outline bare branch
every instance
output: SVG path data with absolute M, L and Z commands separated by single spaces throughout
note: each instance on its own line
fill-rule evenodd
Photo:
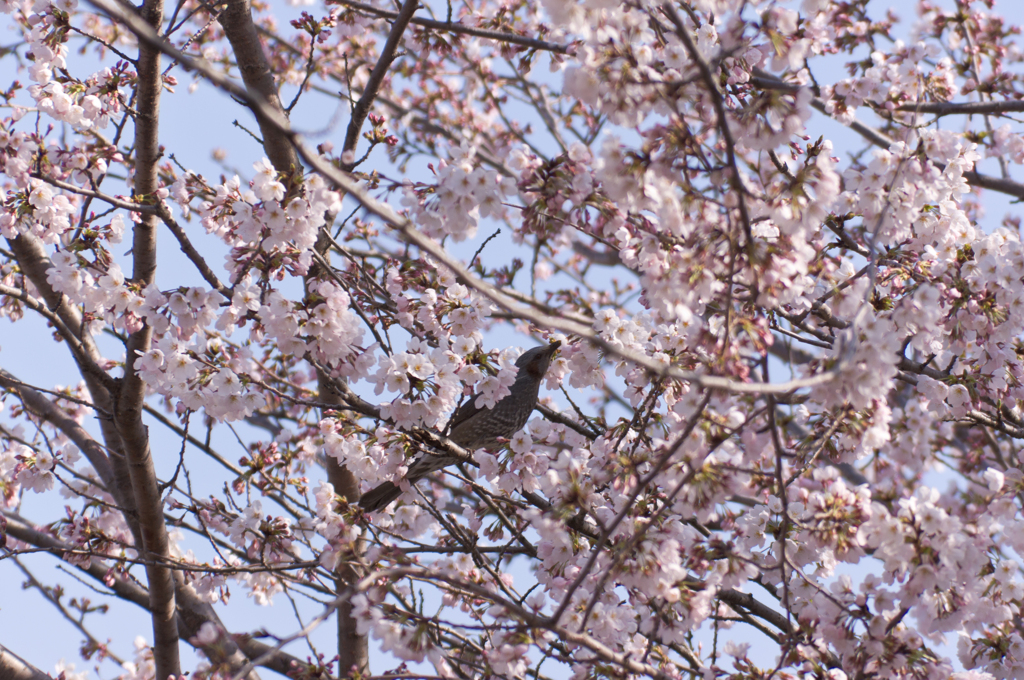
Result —
M 264 148 L 271 162 L 278 171 L 290 174 L 299 169 L 299 160 L 287 137 L 281 131 L 288 128 L 288 119 L 279 95 L 274 73 L 264 53 L 251 13 L 251 3 L 247 0 L 230 0 L 219 20 L 231 45 L 246 88 L 243 92 L 232 83 L 233 94 L 248 102 L 259 124 Z M 145 30 L 120 10 L 113 10 L 103 3 L 95 5 L 128 25 L 131 30 L 153 47 L 161 50 L 191 68 L 195 60 L 174 49 L 174 55 L 166 49 L 170 44 L 154 33 L 139 35 L 139 30 Z M 214 81 L 219 85 L 228 80 L 221 77 Z M 208 78 L 211 69 L 206 68 L 202 70 Z M 251 106 L 254 101 L 260 102 L 261 106 Z
M 459 24 L 417 17 L 412 17 L 411 23 L 422 27 L 459 34 L 469 35 L 522 46 L 534 49 L 553 52 L 562 54 L 566 54 L 571 50 L 569 46 L 505 32 L 475 28 Z M 338 4 L 365 12 L 365 13 L 395 21 L 399 13 L 391 12 L 372 6 L 350 0 L 339 0 Z
M 363 94 L 354 106 L 343 146 L 344 151 L 355 151 L 360 131 L 386 75 L 395 57 L 398 46 L 413 14 L 419 6 L 419 0 L 405 0 L 400 11 L 394 18 L 392 28 L 375 66 L 364 89 Z
M 32 665 L 0 644 L 0 680 L 51 680 L 50 676 Z
M 146 395 L 146 387 L 135 366 L 139 357 L 150 349 L 153 329 L 147 324 L 130 335 L 127 344 L 124 372 L 115 406 L 115 424 L 123 446 L 136 505 L 143 550 L 157 560 L 169 557 L 169 542 L 146 428 L 142 422 L 142 403 Z M 139 47 L 138 72 L 135 107 L 135 164 L 134 187 L 137 196 L 154 199 L 159 183 L 157 164 L 162 153 L 159 142 L 159 104 L 163 84 L 160 66 L 161 51 L 142 42 Z M 171 569 L 155 564 L 146 566 L 154 637 L 154 656 L 157 680 L 181 676 L 174 580 Z M 156 268 L 156 214 L 144 214 L 133 230 L 133 281 L 144 288 L 154 281 Z M 163 0 L 146 0 L 139 11 L 139 20 L 153 30 L 159 29 L 163 20 Z
M 188 238 L 184 230 L 174 219 L 167 207 L 161 204 L 157 208 L 156 213 L 171 232 L 178 242 L 181 250 L 195 266 L 203 278 L 213 288 L 230 300 L 233 292 L 223 285 L 201 255 Z
M 935 114 L 939 116 L 954 115 L 977 115 L 996 114 L 1016 112 L 1024 112 L 1024 100 L 1005 100 L 1001 101 L 969 102 L 920 102 L 904 104 L 897 107 L 896 111 L 914 112 L 928 114 Z

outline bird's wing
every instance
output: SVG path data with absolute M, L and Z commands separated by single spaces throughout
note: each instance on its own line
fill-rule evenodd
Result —
M 450 419 L 448 423 L 445 431 L 449 433 L 453 430 L 460 424 L 464 422 L 484 408 L 476 405 L 478 395 L 473 392 L 467 399 L 455 412 Z

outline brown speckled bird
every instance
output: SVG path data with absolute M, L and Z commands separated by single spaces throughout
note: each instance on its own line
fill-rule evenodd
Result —
M 476 406 L 477 395 L 473 394 L 456 411 L 449 423 L 449 439 L 470 451 L 482 448 L 496 448 L 502 439 L 507 439 L 524 427 L 536 405 L 541 382 L 560 343 L 556 341 L 546 346 L 530 349 L 518 358 L 515 365 L 519 369 L 509 394 L 490 408 Z M 393 482 L 385 482 L 361 496 L 359 506 L 370 512 L 383 509 L 402 494 L 402 489 Z M 457 457 L 438 455 L 423 455 L 410 465 L 405 479 L 412 485 L 428 474 L 458 462 Z

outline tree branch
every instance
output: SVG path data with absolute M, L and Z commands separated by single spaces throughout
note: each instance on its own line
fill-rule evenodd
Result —
M 271 66 L 260 43 L 248 0 L 230 0 L 221 23 L 231 44 L 245 84 L 248 101 L 259 122 L 265 151 L 277 171 L 287 176 L 300 171 L 299 159 L 289 134 L 288 112 L 284 109 Z M 349 601 L 338 605 L 338 667 L 341 674 L 369 672 L 368 642 L 366 636 L 359 633 Z M 359 497 L 359 482 L 350 471 L 328 457 L 326 464 L 328 480 L 340 496 L 353 504 Z M 397 21 L 362 101 L 365 107 L 364 116 L 368 112 L 372 95 L 383 79 L 383 74 L 390 62 L 405 24 Z M 357 577 L 348 562 L 339 565 L 336 576 L 336 587 L 340 592 Z M 330 397 L 324 394 L 325 385 L 331 380 L 319 366 L 316 373 L 323 401 L 330 401 Z M 322 235 L 317 241 L 317 252 L 326 253 L 327 245 Z M 349 129 L 350 136 L 355 124 L 357 133 L 362 121 L 354 116 Z M 407 0 L 414 11 L 417 0 Z M 162 50 L 166 41 L 162 41 L 156 45 Z
M 533 49 L 565 54 L 569 53 L 570 47 L 565 45 L 500 31 L 476 28 L 459 24 L 418 17 L 412 17 L 411 23 L 422 27 L 459 34 L 469 35 L 522 46 Z M 350 0 L 337 0 L 337 4 L 361 11 L 371 15 L 392 20 L 397 19 L 399 13 L 387 11 L 373 6 Z
M 114 381 L 99 367 L 103 359 L 94 342 L 79 310 L 69 302 L 64 295 L 55 291 L 48 281 L 47 272 L 53 265 L 39 239 L 32 234 L 22 234 L 8 242 L 22 272 L 41 295 L 47 311 L 56 316 L 65 326 L 69 343 L 73 341 L 80 349 L 84 361 L 78 364 L 84 379 L 95 387 L 105 390 L 114 389 Z M 94 401 L 98 401 L 94 393 Z
M 232 48 L 246 88 L 245 97 L 238 91 L 232 93 L 249 103 L 259 125 L 264 148 L 271 162 L 278 171 L 289 174 L 299 169 L 299 160 L 287 136 L 280 131 L 288 128 L 288 119 L 280 98 L 273 71 L 263 50 L 251 13 L 250 0 L 229 0 L 219 21 Z M 158 36 L 153 35 L 144 39 L 155 48 L 163 50 L 170 55 L 165 48 L 170 44 Z M 175 58 L 189 66 L 194 60 L 176 50 Z M 137 25 L 127 22 L 131 30 L 138 35 Z M 123 17 L 111 12 L 112 16 L 123 21 Z M 260 102 L 261 106 L 251 106 L 254 101 Z M 106 5 L 96 5 L 108 11 Z
M 157 208 L 156 213 L 178 242 L 181 250 L 197 269 L 202 277 L 214 289 L 230 300 L 232 296 L 232 291 L 221 283 L 219 279 L 207 263 L 205 259 L 191 243 L 184 230 L 174 219 L 167 207 L 161 204 Z
M 174 578 L 170 569 L 156 562 L 169 556 L 169 542 L 146 428 L 142 421 L 142 404 L 146 395 L 146 387 L 136 368 L 138 358 L 150 349 L 153 331 L 147 323 L 141 328 L 130 335 L 127 343 L 124 374 L 115 403 L 115 424 L 122 442 L 138 516 L 143 552 L 154 561 L 146 565 L 154 639 L 154 656 L 157 680 L 181 676 Z M 157 164 L 162 153 L 159 143 L 160 94 L 163 83 L 160 66 L 162 51 L 151 45 L 140 42 L 135 113 L 135 164 L 134 187 L 135 195 L 144 199 L 155 198 L 159 182 Z M 156 268 L 156 214 L 144 214 L 133 230 L 133 281 L 144 288 L 154 281 Z M 139 12 L 139 20 L 157 31 L 163 23 L 163 0 L 145 0 Z
M 966 171 L 962 174 L 969 184 L 1003 193 L 1024 200 L 1024 183 L 982 174 L 975 171 Z M 880 131 L 855 119 L 846 126 L 873 144 L 881 148 L 887 149 L 896 141 Z M 800 87 L 780 80 L 765 72 L 755 69 L 752 81 L 759 86 L 771 89 L 782 89 L 788 91 L 797 91 Z M 810 103 L 816 110 L 828 115 L 826 102 L 819 97 L 814 97 Z M 986 103 L 978 103 L 978 111 L 963 111 L 960 113 L 983 113 L 981 105 Z M 997 102 L 1000 104 L 1005 103 L 1024 104 L 1024 102 Z M 926 113 L 930 112 L 922 108 L 914 109 Z M 968 105 L 957 105 L 964 107 Z
M 390 33 L 360 98 L 353 109 L 343 148 L 344 151 L 355 151 L 361 127 L 375 99 L 386 74 L 392 63 L 403 34 L 419 4 L 419 0 L 404 0 L 401 10 L 394 18 Z M 346 164 L 347 169 L 351 170 L 351 164 Z
M 251 658 L 264 657 L 260 665 L 286 676 L 297 668 L 304 668 L 306 664 L 289 654 L 282 652 L 271 654 L 269 646 L 246 635 L 234 635 L 224 632 L 214 644 L 200 647 L 214 666 L 223 666 L 235 674 L 245 667 Z M 110 588 L 116 597 L 150 612 L 150 595 L 147 589 L 132 581 L 119 578 L 108 580 L 110 568 L 97 560 L 90 560 L 87 566 L 75 565 L 78 570 Z M 7 522 L 6 532 L 17 540 L 41 548 L 59 558 L 64 554 L 74 552 L 73 548 L 50 535 L 33 527 L 30 522 L 14 512 L 0 508 L 0 513 Z M 181 597 L 181 606 L 177 612 L 180 629 L 184 639 L 192 645 L 203 623 L 211 622 L 222 631 L 226 630 L 208 604 L 198 602 L 191 586 L 186 586 L 182 591 L 194 593 L 192 598 Z M 258 676 L 254 673 L 248 676 L 250 680 L 258 680 Z M 326 676 L 321 680 L 331 680 Z
M 0 644 L 0 680 L 52 680 L 49 675 L 38 669 Z
M 112 379 L 92 360 L 84 343 L 80 341 L 75 332 L 67 326 L 61 318 L 53 312 L 41 301 L 20 290 L 0 284 L 0 294 L 19 300 L 26 306 L 39 314 L 49 321 L 67 344 L 83 375 L 87 375 L 106 384 L 113 384 Z
M 105 450 L 81 425 L 41 393 L 17 379 L 4 369 L 0 369 L 0 386 L 18 396 L 27 409 L 62 432 L 81 450 L 99 476 L 102 483 L 109 492 L 114 486 L 114 474 Z
M 896 111 L 914 112 L 941 116 L 950 115 L 976 115 L 997 114 L 1015 112 L 1024 112 L 1024 100 L 1005 100 L 1001 101 L 971 102 L 921 102 L 904 104 L 896 107 Z

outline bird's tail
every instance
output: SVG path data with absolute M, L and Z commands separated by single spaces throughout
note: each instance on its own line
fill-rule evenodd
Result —
M 358 505 L 368 512 L 382 510 L 402 494 L 402 489 L 391 481 L 381 484 L 362 495 Z M 405 478 L 410 485 L 414 485 L 422 478 L 459 460 L 448 456 L 422 455 L 410 465 Z
M 401 488 L 389 481 L 381 484 L 362 495 L 359 501 L 359 506 L 368 512 L 374 512 L 383 509 L 400 496 L 402 492 Z

